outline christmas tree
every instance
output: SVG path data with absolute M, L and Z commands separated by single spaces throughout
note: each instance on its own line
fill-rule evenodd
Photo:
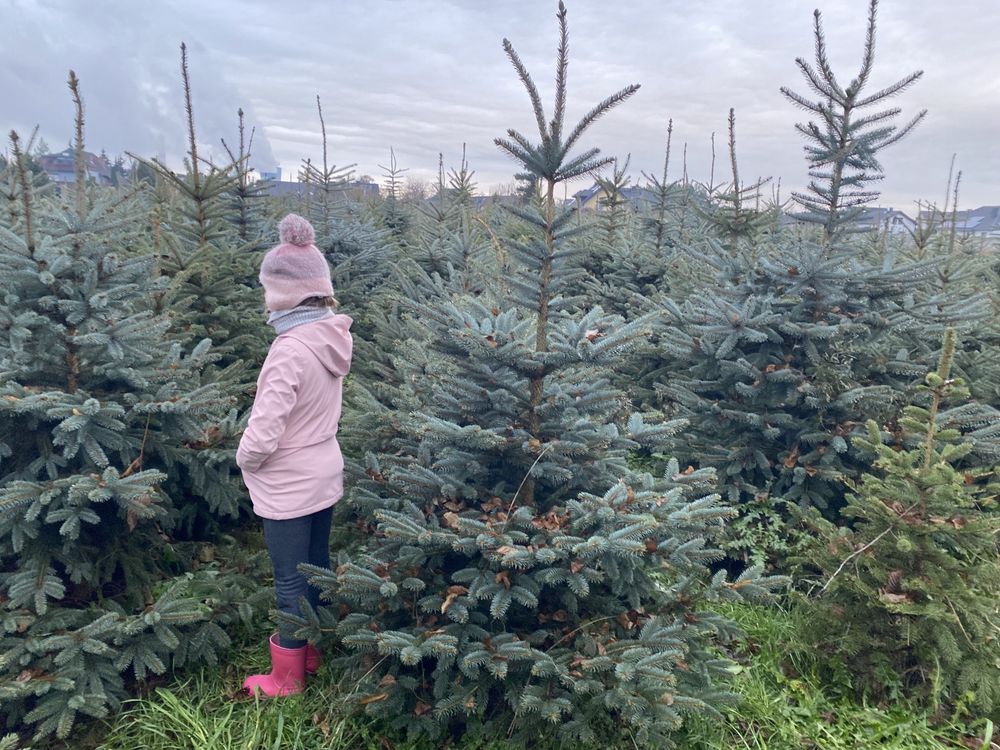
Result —
M 159 161 L 136 160 L 154 173 L 157 183 L 155 208 L 150 215 L 155 254 L 159 257 L 159 270 L 170 282 L 158 298 L 158 309 L 178 317 L 172 329 L 183 343 L 190 344 L 207 337 L 216 342 L 219 367 L 230 368 L 224 377 L 236 388 L 248 389 L 255 378 L 242 364 L 262 361 L 269 341 L 260 322 L 263 316 L 262 296 L 256 278 L 261 257 L 263 221 L 253 196 L 254 186 L 246 185 L 245 162 L 241 160 L 222 166 L 204 163 L 199 153 L 195 127 L 192 86 L 186 46 L 181 44 L 181 72 L 187 128 L 188 152 L 184 174 L 178 174 Z M 234 214 L 234 204 L 244 210 L 245 216 Z
M 664 350 L 660 367 L 649 376 L 671 414 L 690 418 L 691 426 L 674 448 L 683 460 L 716 468 L 728 501 L 742 505 L 740 518 L 727 545 L 734 557 L 775 562 L 789 550 L 787 503 L 818 507 L 833 516 L 843 503 L 843 478 L 858 476 L 865 466 L 850 442 L 868 418 L 887 419 L 899 409 L 910 381 L 924 371 L 933 347 L 928 347 L 947 325 L 968 325 L 980 313 L 966 300 L 940 294 L 933 283 L 939 260 L 898 262 L 894 247 L 846 232 L 848 215 L 838 201 L 821 233 L 778 228 L 773 211 L 757 199 L 747 200 L 746 187 L 739 182 L 731 124 L 730 149 L 734 183 L 715 195 L 714 206 L 705 211 L 708 235 L 684 245 L 685 254 L 715 275 L 682 301 L 660 300 L 672 318 L 659 335 Z M 873 160 L 896 139 L 865 139 L 864 158 Z M 863 84 L 870 72 L 874 35 L 874 3 L 865 52 Z M 820 25 L 816 26 L 817 55 L 826 77 L 833 75 L 826 65 Z M 812 69 L 799 63 L 808 77 Z
M 944 407 L 950 403 L 975 407 L 963 382 L 951 373 L 956 344 L 953 330 L 946 335 L 939 365 L 916 390 L 917 403 L 907 406 L 897 424 L 867 423 L 867 434 L 854 442 L 873 458 L 871 470 L 851 485 L 844 516 L 852 528 L 841 528 L 812 516 L 820 537 L 803 565 L 814 585 L 822 615 L 814 618 L 817 646 L 846 658 L 863 688 L 878 692 L 885 686 L 887 669 L 909 696 L 917 695 L 936 706 L 964 702 L 994 720 L 1000 717 L 1000 639 L 996 638 L 1000 596 L 1000 513 L 996 504 L 1000 487 L 995 466 L 976 468 L 967 464 L 973 443 L 951 427 Z
M 907 136 L 926 115 L 925 109 L 901 127 L 892 122 L 902 113 L 899 107 L 885 107 L 888 100 L 912 86 L 923 74 L 917 71 L 882 89 L 865 94 L 874 66 L 878 0 L 870 0 L 865 44 L 859 72 L 845 88 L 839 81 L 828 60 L 820 10 L 814 12 L 815 68 L 801 57 L 795 61 L 812 92 L 820 97 L 816 102 L 784 86 L 780 90 L 792 103 L 818 117 L 819 123 L 811 122 L 795 126 L 806 138 L 805 152 L 810 165 L 808 192 L 793 192 L 793 199 L 805 209 L 802 220 L 822 225 L 824 238 L 828 241 L 848 229 L 865 206 L 877 200 L 879 193 L 871 185 L 883 178 L 883 169 L 879 160 L 880 152 Z
M 564 180 L 589 173 L 606 161 L 595 147 L 570 154 L 590 125 L 638 89 L 631 85 L 599 103 L 565 134 L 567 53 L 566 9 L 560 4 L 555 111 L 546 119 L 538 90 L 510 42 L 503 45 L 531 99 L 541 144 L 512 129 L 496 143 L 539 179 L 543 201 L 510 209 L 532 231 L 500 240 L 511 254 L 512 274 L 475 294 L 441 285 L 427 290 L 412 339 L 423 339 L 431 354 L 398 352 L 403 378 L 422 381 L 422 390 L 410 391 L 420 408 L 394 415 L 397 433 L 390 451 L 367 456 L 365 481 L 356 485 L 351 498 L 369 535 L 361 553 L 342 556 L 335 571 L 309 570 L 332 605 L 299 622 L 303 635 L 321 640 L 331 631 L 347 652 L 340 665 L 361 681 L 354 703 L 402 728 L 435 736 L 467 731 L 471 723 L 530 742 L 545 725 L 567 737 L 589 740 L 627 730 L 642 744 L 665 744 L 687 711 L 715 711 L 730 698 L 722 683 L 731 665 L 712 647 L 737 633 L 732 624 L 705 607 L 712 600 L 762 596 L 776 583 L 750 571 L 731 583 L 706 567 L 719 553 L 710 544 L 729 512 L 712 491 L 712 473 L 671 465 L 661 481 L 629 470 L 627 457 L 636 446 L 658 443 L 682 427 L 679 423 L 652 425 L 627 412 L 627 397 L 611 384 L 610 373 L 650 327 L 647 319 L 626 322 L 597 308 L 575 309 L 561 295 L 565 277 L 574 269 L 573 213 L 557 206 L 554 189 Z
M 84 168 L 83 108 L 77 79 L 71 72 L 69 81 L 76 107 L 76 180 L 64 196 L 34 194 L 15 133 L 11 138 L 15 157 L 7 166 L 21 186 L 13 223 L 0 216 L 0 274 L 5 280 L 0 302 L 0 603 L 0 715 L 5 726 L 34 727 L 36 739 L 52 734 L 66 739 L 80 716 L 101 717 L 118 708 L 126 694 L 126 681 L 164 672 L 171 665 L 214 659 L 230 642 L 222 627 L 250 616 L 257 586 L 242 576 L 218 577 L 209 570 L 194 573 L 200 546 L 196 540 L 173 535 L 191 515 L 235 516 L 239 491 L 231 480 L 226 440 L 237 430 L 230 397 L 208 371 L 215 356 L 207 339 L 189 350 L 171 341 L 170 319 L 151 310 L 152 299 L 165 288 L 147 242 L 144 193 L 87 185 Z M 206 560 L 212 548 L 201 545 Z

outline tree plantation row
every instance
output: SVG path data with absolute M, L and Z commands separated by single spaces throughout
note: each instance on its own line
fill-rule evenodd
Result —
M 350 172 L 329 163 L 304 162 L 300 196 L 276 199 L 251 175 L 244 139 L 227 166 L 200 159 L 186 51 L 182 58 L 189 154 L 183 174 L 138 157 L 131 178 L 112 188 L 86 180 L 82 85 L 71 72 L 77 179 L 58 187 L 32 168 L 29 143 L 13 132 L 0 176 L 0 715 L 10 734 L 0 747 L 66 740 L 83 721 L 111 715 L 150 676 L 223 659 L 236 631 L 265 630 L 273 603 L 267 559 L 233 458 L 270 340 L 257 275 L 264 250 L 275 243 L 277 221 L 290 210 L 309 218 L 330 268 L 340 309 L 354 318 L 354 365 L 347 381 L 341 432 L 349 490 L 336 509 L 332 568 L 307 569 L 324 602 L 287 625 L 334 657 L 330 675 L 350 686 L 350 708 L 379 718 L 389 730 L 445 740 L 482 732 L 526 743 L 543 733 L 589 744 L 669 747 L 687 714 L 739 710 L 730 649 L 743 635 L 718 605 L 792 598 L 816 613 L 807 648 L 852 669 L 859 693 L 878 703 L 903 690 L 930 707 L 963 707 L 1000 721 L 1000 567 L 996 464 L 1000 456 L 1000 361 L 996 247 L 955 232 L 954 205 L 928 211 L 915 232 L 856 231 L 859 212 L 876 201 L 883 151 L 915 128 L 888 101 L 918 80 L 918 73 L 878 90 L 872 83 L 876 14 L 873 0 L 860 70 L 848 85 L 830 69 L 818 15 L 815 64 L 799 61 L 804 87 L 782 91 L 803 113 L 809 187 L 781 207 L 762 198 L 762 184 L 741 183 L 734 149 L 730 183 L 717 187 L 644 175 L 648 203 L 630 206 L 626 169 L 586 140 L 590 125 L 627 107 L 633 84 L 596 103 L 578 123 L 567 122 L 568 18 L 559 3 L 553 104 L 547 105 L 511 41 L 502 46 L 528 94 L 538 133 L 507 130 L 495 144 L 511 157 L 523 190 L 511 204 L 476 207 L 474 175 L 464 158 L 427 200 L 404 200 L 395 171 L 381 197 L 353 201 L 341 190 Z M 560 183 L 596 174 L 602 200 L 592 213 L 559 202 Z

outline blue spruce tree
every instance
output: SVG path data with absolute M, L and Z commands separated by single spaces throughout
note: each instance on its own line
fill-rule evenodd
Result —
M 65 740 L 81 717 L 104 717 L 122 705 L 127 683 L 184 663 L 215 658 L 230 643 L 223 626 L 251 616 L 258 586 L 244 577 L 195 573 L 200 539 L 211 543 L 216 538 L 175 536 L 182 519 L 193 514 L 234 516 L 239 489 L 230 479 L 228 439 L 236 430 L 231 394 L 208 370 L 214 356 L 207 339 L 189 350 L 171 341 L 170 319 L 150 309 L 165 285 L 148 244 L 144 193 L 87 185 L 84 168 L 83 107 L 75 74 L 69 80 L 76 107 L 76 180 L 63 195 L 36 195 L 28 177 L 16 133 L 11 136 L 14 154 L 0 182 L 13 178 L 21 185 L 13 213 L 0 216 L 0 448 L 0 723 L 33 731 L 36 740 L 53 734 Z
M 776 582 L 749 571 L 732 583 L 706 567 L 719 554 L 711 544 L 729 513 L 713 492 L 711 471 L 682 471 L 675 462 L 661 481 L 629 470 L 628 453 L 643 444 L 660 442 L 683 426 L 679 423 L 652 425 L 627 414 L 628 398 L 610 382 L 613 370 L 650 328 L 647 318 L 627 322 L 598 308 L 578 309 L 561 296 L 564 280 L 577 263 L 572 214 L 556 205 L 556 185 L 607 163 L 595 148 L 570 153 L 591 124 L 638 90 L 632 85 L 600 102 L 567 134 L 564 130 L 568 44 L 565 9 L 560 3 L 555 110 L 547 120 L 538 90 L 510 42 L 503 46 L 530 96 L 541 143 L 512 130 L 496 144 L 539 180 L 542 202 L 511 209 L 531 231 L 500 240 L 510 255 L 512 274 L 473 294 L 432 279 L 409 323 L 428 352 L 400 352 L 397 361 L 404 379 L 421 380 L 413 412 L 393 414 L 398 431 L 389 450 L 367 456 L 364 481 L 357 483 L 351 499 L 368 534 L 361 553 L 342 556 L 336 570 L 309 569 L 331 606 L 299 622 L 302 634 L 316 640 L 332 634 L 346 652 L 340 664 L 360 681 L 356 704 L 404 729 L 434 736 L 465 732 L 473 722 L 486 732 L 510 734 L 521 743 L 535 741 L 542 730 L 589 741 L 627 731 L 640 743 L 663 747 L 688 711 L 716 712 L 731 697 L 723 683 L 730 665 L 713 646 L 738 634 L 734 625 L 710 610 L 708 602 L 765 595 Z

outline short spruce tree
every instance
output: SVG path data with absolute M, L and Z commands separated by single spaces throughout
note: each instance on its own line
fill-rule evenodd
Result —
M 712 472 L 681 469 L 675 462 L 661 481 L 629 471 L 628 452 L 677 431 L 681 424 L 650 425 L 626 414 L 627 398 L 608 378 L 635 340 L 647 334 L 648 320 L 624 321 L 599 309 L 573 309 L 560 297 L 564 274 L 573 268 L 573 214 L 557 206 L 554 189 L 562 180 L 589 173 L 604 161 L 596 148 L 569 155 L 590 124 L 636 92 L 631 85 L 595 106 L 567 136 L 564 129 L 568 46 L 565 9 L 560 3 L 555 110 L 547 120 L 538 90 L 509 41 L 503 45 L 533 103 L 541 144 L 513 130 L 496 143 L 539 179 L 542 202 L 512 209 L 530 231 L 514 240 L 502 238 L 516 270 L 496 288 L 428 297 L 412 324 L 424 328 L 430 356 L 419 355 L 402 375 L 424 382 L 419 409 L 394 415 L 399 433 L 391 450 L 367 458 L 366 481 L 356 484 L 351 498 L 369 535 L 362 553 L 342 556 L 335 570 L 308 569 L 331 605 L 299 622 L 303 635 L 343 646 L 341 664 L 359 685 L 354 702 L 401 728 L 438 737 L 473 729 L 530 743 L 543 731 L 587 741 L 629 733 L 640 745 L 670 746 L 670 735 L 688 711 L 716 712 L 731 697 L 723 683 L 731 664 L 713 647 L 738 633 L 733 624 L 710 610 L 709 601 L 766 595 L 775 582 L 749 571 L 732 583 L 706 567 L 718 555 L 711 542 L 729 512 L 711 490 Z
M 929 373 L 918 388 L 918 403 L 907 406 L 897 425 L 867 422 L 867 435 L 853 441 L 873 458 L 872 468 L 854 483 L 843 514 L 852 527 L 839 527 L 812 516 L 820 535 L 803 566 L 807 576 L 815 582 L 815 603 L 822 614 L 814 618 L 816 645 L 847 660 L 862 687 L 879 694 L 886 686 L 888 674 L 894 674 L 897 686 L 937 707 L 963 702 L 996 721 L 1000 716 L 1000 546 L 1000 510 L 996 501 L 1000 493 L 996 467 L 971 468 L 967 461 L 974 444 L 956 429 L 947 427 L 946 406 L 969 405 L 966 385 L 951 373 L 955 344 L 954 331 L 948 331 L 937 371 Z

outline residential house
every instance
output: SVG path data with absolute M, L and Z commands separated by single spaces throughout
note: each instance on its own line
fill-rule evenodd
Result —
M 906 233 L 911 235 L 916 229 L 916 221 L 905 213 L 893 208 L 870 207 L 863 209 L 853 223 L 853 228 L 857 231 L 874 231 L 881 232 L 886 231 L 893 235 Z
M 1000 206 L 982 206 L 975 209 L 961 210 L 954 213 L 955 227 L 956 232 L 962 235 L 995 238 L 1000 238 Z M 920 216 L 923 221 L 934 221 L 950 231 L 953 213 L 949 212 L 943 216 L 940 211 L 927 210 L 921 211 Z
M 607 195 L 596 181 L 591 187 L 576 192 L 568 203 L 570 207 L 585 212 L 597 211 L 602 205 Z M 634 211 L 638 212 L 648 208 L 654 203 L 654 195 L 646 188 L 638 185 L 624 187 L 621 192 L 623 197 Z
M 852 232 L 881 232 L 886 231 L 890 234 L 912 234 L 916 229 L 916 220 L 905 213 L 894 208 L 872 207 L 861 208 L 851 225 Z M 782 213 L 779 219 L 779 226 L 785 228 L 797 225 L 809 225 L 816 226 L 815 222 L 805 221 L 803 213 Z
M 57 183 L 71 183 L 75 181 L 75 153 L 73 148 L 68 148 L 56 154 L 47 154 L 37 157 L 37 161 L 50 180 Z M 112 165 L 104 155 L 99 156 L 84 150 L 84 166 L 86 179 L 101 185 L 113 185 Z

